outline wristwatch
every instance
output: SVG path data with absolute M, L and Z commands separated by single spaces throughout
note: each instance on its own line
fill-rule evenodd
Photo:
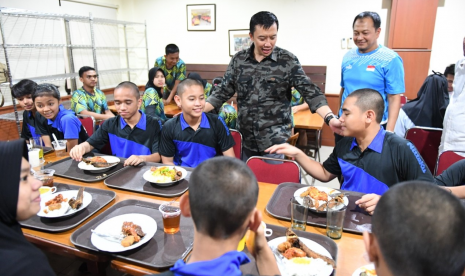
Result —
M 332 115 L 329 115 L 324 118 L 324 122 L 329 126 L 329 122 L 334 118 L 337 119 L 337 116 L 333 115 L 335 114 L 330 114 Z

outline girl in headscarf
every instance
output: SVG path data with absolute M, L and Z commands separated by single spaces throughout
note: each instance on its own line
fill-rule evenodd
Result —
M 27 160 L 27 149 L 24 139 L 7 142 L 0 142 L 0 151 L 2 156 L 0 159 L 0 172 L 2 176 L 1 184 L 2 188 L 0 195 L 0 270 L 2 275 L 55 275 L 45 255 L 37 248 L 27 241 L 22 232 L 21 226 L 17 221 L 26 220 L 40 211 L 40 199 L 39 188 L 42 183 L 31 175 L 30 166 Z
M 218 115 L 223 118 L 223 119 L 228 127 L 228 128 L 232 129 L 236 129 L 237 113 L 233 106 L 229 105 L 228 103 L 224 103 L 220 109 L 218 111 Z M 212 91 L 213 86 L 205 80 L 201 78 L 199 74 L 194 72 L 192 72 L 188 74 L 187 78 L 194 79 L 199 81 L 203 83 L 204 88 L 204 92 L 205 100 L 209 97 Z
M 417 94 L 417 98 L 405 104 L 400 110 L 394 131 L 399 136 L 404 137 L 407 130 L 415 126 L 426 127 L 443 128 L 443 122 L 446 109 L 449 103 L 448 85 L 447 80 L 441 73 L 435 73 L 427 77 L 424 83 Z
M 167 118 L 164 112 L 164 106 L 162 98 L 165 86 L 165 76 L 163 70 L 157 67 L 153 67 L 155 68 L 150 69 L 148 75 L 149 79 L 146 85 L 146 89 L 144 94 L 142 100 L 141 110 L 146 114 L 161 120 L 164 123 L 167 119 Z

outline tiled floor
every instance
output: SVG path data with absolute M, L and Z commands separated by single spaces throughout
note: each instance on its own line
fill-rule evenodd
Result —
M 78 270 L 83 263 L 83 260 L 69 258 L 52 253 L 44 252 L 47 256 L 52 267 L 57 275 L 58 276 L 79 276 L 90 275 L 90 273 L 86 271 L 82 272 Z M 338 181 L 339 180 L 335 179 L 331 181 L 326 183 L 316 180 L 314 185 L 320 186 L 324 186 L 332 188 L 339 188 L 340 186 Z M 329 156 L 333 149 L 333 147 L 322 146 L 320 150 L 321 157 L 320 155 L 321 162 L 324 162 Z M 113 270 L 109 264 L 105 271 L 108 276 L 124 276 L 129 275 L 118 271 Z M 302 177 L 302 184 L 312 184 L 312 178 L 308 175 L 303 172 Z

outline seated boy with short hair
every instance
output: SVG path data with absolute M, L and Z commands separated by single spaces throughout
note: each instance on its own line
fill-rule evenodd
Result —
M 34 138 L 42 137 L 43 142 L 46 147 L 52 147 L 50 137 L 46 134 L 42 136 L 38 130 L 37 132 L 37 125 L 40 124 L 44 129 L 47 125 L 47 120 L 43 117 L 40 114 L 35 107 L 32 95 L 35 91 L 37 84 L 33 81 L 28 79 L 24 79 L 16 83 L 12 88 L 12 93 L 14 97 L 18 102 L 20 106 L 24 109 L 23 114 L 23 121 L 21 133 L 21 138 L 26 139 L 27 143 L 30 138 Z
M 197 80 L 191 79 L 186 79 L 179 83 L 177 95 L 175 97 L 176 104 L 182 109 L 182 114 L 177 117 L 167 121 L 164 125 L 162 132 L 159 150 L 163 164 L 184 166 L 189 167 L 195 167 L 205 160 L 217 155 L 217 152 L 222 152 L 224 156 L 235 157 L 233 147 L 235 143 L 226 124 L 222 118 L 217 115 L 203 112 L 205 103 L 203 84 Z
M 85 153 L 92 151 L 94 148 L 101 149 L 109 142 L 113 154 L 119 157 L 127 158 L 123 165 L 131 165 L 135 166 L 143 162 L 159 162 L 160 158 L 158 151 L 158 144 L 162 123 L 158 120 L 139 111 L 142 102 L 138 87 L 132 82 L 126 81 L 119 84 L 114 91 L 114 96 L 115 106 L 119 115 L 105 121 L 99 129 L 85 142 L 78 145 L 71 150 L 70 155 L 75 161 L 80 161 Z
M 253 173 L 245 163 L 236 158 L 224 157 L 215 157 L 200 164 L 193 172 L 190 178 L 189 193 L 182 196 L 180 202 L 182 216 L 192 217 L 195 226 L 194 231 L 194 241 L 192 253 L 187 263 L 179 259 L 171 270 L 162 274 L 169 275 L 226 275 L 241 275 L 240 266 L 250 261 L 246 254 L 237 250 L 238 244 L 248 229 L 256 233 L 252 253 L 255 257 L 260 275 L 276 275 L 280 274 L 274 255 L 267 243 L 261 223 L 261 213 L 256 207 L 258 196 L 258 183 Z
M 48 83 L 38 84 L 32 97 L 37 110 L 47 121 L 47 125 L 43 126 L 38 124 L 37 132 L 43 135 L 48 135 L 51 137 L 55 135 L 58 140 L 67 140 L 67 144 L 66 147 L 68 152 L 76 145 L 87 140 L 88 138 L 88 134 L 73 111 L 65 109 L 61 102 L 61 97 L 57 86 Z
M 426 182 L 416 181 L 411 181 L 395 185 L 384 194 L 379 201 L 372 219 L 372 233 L 364 232 L 363 236 L 366 248 L 370 261 L 375 264 L 377 275 L 382 276 L 398 275 L 419 276 L 457 276 L 464 275 L 465 263 L 465 209 L 458 199 L 445 190 Z

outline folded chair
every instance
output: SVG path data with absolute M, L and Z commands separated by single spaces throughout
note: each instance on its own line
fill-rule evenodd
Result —
M 238 131 L 234 129 L 230 129 L 230 132 L 235 142 L 235 144 L 233 148 L 236 158 L 241 159 L 242 157 L 242 134 Z
M 415 146 L 427 165 L 431 172 L 434 172 L 435 167 L 438 154 L 438 149 L 440 144 L 442 133 L 442 129 L 438 128 L 422 127 L 413 127 L 406 131 L 405 139 L 410 140 Z
M 95 129 L 95 120 L 93 116 L 89 115 L 84 115 L 78 114 L 77 116 L 87 133 L 89 137 L 94 133 Z
M 436 165 L 435 176 L 439 175 L 450 166 L 456 162 L 465 159 L 465 157 L 458 154 L 453 151 L 444 151 L 438 158 L 438 160 Z
M 248 159 L 246 163 L 249 167 L 254 173 L 258 181 L 267 183 L 278 184 L 286 182 L 301 183 L 300 180 L 301 180 L 300 167 L 296 161 L 257 156 L 253 156 Z M 278 164 L 270 164 L 264 161 L 271 161 L 282 162 Z

